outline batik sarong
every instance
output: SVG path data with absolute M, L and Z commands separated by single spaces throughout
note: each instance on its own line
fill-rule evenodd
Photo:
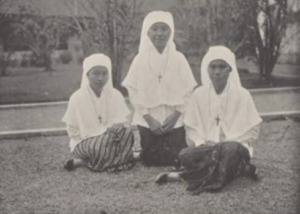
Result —
M 73 152 L 75 157 L 84 160 L 86 166 L 93 171 L 101 172 L 102 171 L 117 171 L 130 169 L 134 164 L 133 152 L 132 148 L 134 143 L 134 137 L 132 132 L 130 128 L 128 128 L 121 124 L 117 124 L 108 129 L 105 133 L 99 136 L 91 137 L 80 142 L 75 148 Z

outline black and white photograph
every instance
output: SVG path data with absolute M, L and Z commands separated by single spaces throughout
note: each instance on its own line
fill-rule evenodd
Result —
M 300 0 L 0 0 L 0 214 L 233 214 L 300 214 Z

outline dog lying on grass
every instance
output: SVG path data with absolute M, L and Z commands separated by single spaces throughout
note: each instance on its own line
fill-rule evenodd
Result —
M 215 146 L 201 146 L 193 148 L 185 148 L 180 152 L 179 157 L 181 168 L 178 172 L 161 173 L 156 177 L 155 182 L 158 184 L 164 184 L 171 181 L 185 180 L 188 184 L 187 190 L 192 194 L 197 195 L 204 191 L 211 192 L 219 191 L 226 185 L 239 176 L 243 176 L 250 177 L 252 180 L 257 181 L 258 177 L 256 173 L 256 167 L 250 163 L 250 156 L 248 150 L 241 144 L 237 142 L 224 142 L 213 145 Z

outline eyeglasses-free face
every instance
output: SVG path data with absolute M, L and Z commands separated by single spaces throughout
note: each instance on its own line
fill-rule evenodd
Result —
M 148 35 L 153 44 L 157 49 L 158 51 L 162 52 L 166 46 L 167 43 L 170 37 L 171 31 L 170 27 L 166 23 L 160 22 L 156 22 L 158 23 L 155 23 L 150 27 L 148 31 Z
M 209 64 L 208 69 L 209 76 L 213 84 L 222 84 L 227 83 L 228 78 L 231 71 L 231 67 L 228 64 L 228 63 L 223 60 L 219 59 L 215 60 L 214 60 Z
M 109 78 L 108 70 L 106 67 L 102 66 L 95 66 L 88 71 L 87 75 L 91 88 L 96 89 L 102 89 L 103 87 L 107 82 Z

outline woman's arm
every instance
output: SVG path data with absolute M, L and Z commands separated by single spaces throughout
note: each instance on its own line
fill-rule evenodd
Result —
M 193 147 L 197 146 L 204 145 L 206 144 L 205 139 L 204 139 L 200 136 L 199 135 L 196 129 L 193 128 L 188 126 L 185 126 L 186 133 L 187 143 L 189 147 Z
M 129 94 L 129 98 L 131 103 L 136 111 L 140 113 L 139 114 L 142 116 L 146 116 L 144 115 L 149 114 L 149 110 L 143 106 L 138 104 L 137 105 L 136 99 L 137 101 L 137 90 L 131 87 L 128 87 L 127 89 Z
M 184 120 L 183 120 L 187 138 L 190 143 L 190 145 L 195 146 L 205 145 L 206 143 L 205 135 L 204 130 L 202 123 L 202 118 L 200 114 L 200 110 L 198 105 L 198 101 L 201 100 L 201 96 L 199 99 L 199 90 L 196 90 L 192 95 L 187 105 L 184 116 Z
M 182 113 L 180 112 L 181 111 L 175 110 L 175 112 L 165 119 L 165 120 L 162 127 L 163 127 L 164 133 L 166 133 L 172 131 L 175 125 Z
M 246 133 L 235 139 L 232 140 L 235 141 L 245 144 L 248 144 L 250 146 L 258 139 L 260 131 L 260 124 L 259 124 L 255 126 L 248 131 Z
M 183 98 L 184 102 L 182 105 L 179 105 L 175 106 L 175 109 L 181 113 L 184 114 L 186 109 L 186 107 L 192 95 L 193 91 L 192 89 L 186 93 Z
M 73 140 L 77 142 L 81 141 L 82 139 L 81 137 L 79 128 L 75 126 L 69 125 L 68 124 L 66 128 L 67 130 L 68 136 Z
M 260 130 L 260 123 L 252 128 L 244 134 L 239 137 L 238 137 L 234 139 L 229 139 L 230 141 L 234 141 L 238 142 L 242 144 L 248 149 L 251 158 L 252 156 L 253 158 L 253 145 L 257 140 L 259 136 Z
M 183 98 L 184 102 L 182 105 L 176 105 L 175 108 L 175 112 L 167 118 L 166 119 L 163 124 L 163 129 L 164 127 L 165 132 L 169 132 L 172 131 L 175 125 L 179 118 L 179 117 L 185 113 L 186 105 L 187 105 L 190 98 L 192 94 L 193 90 L 191 90 L 185 94 Z

